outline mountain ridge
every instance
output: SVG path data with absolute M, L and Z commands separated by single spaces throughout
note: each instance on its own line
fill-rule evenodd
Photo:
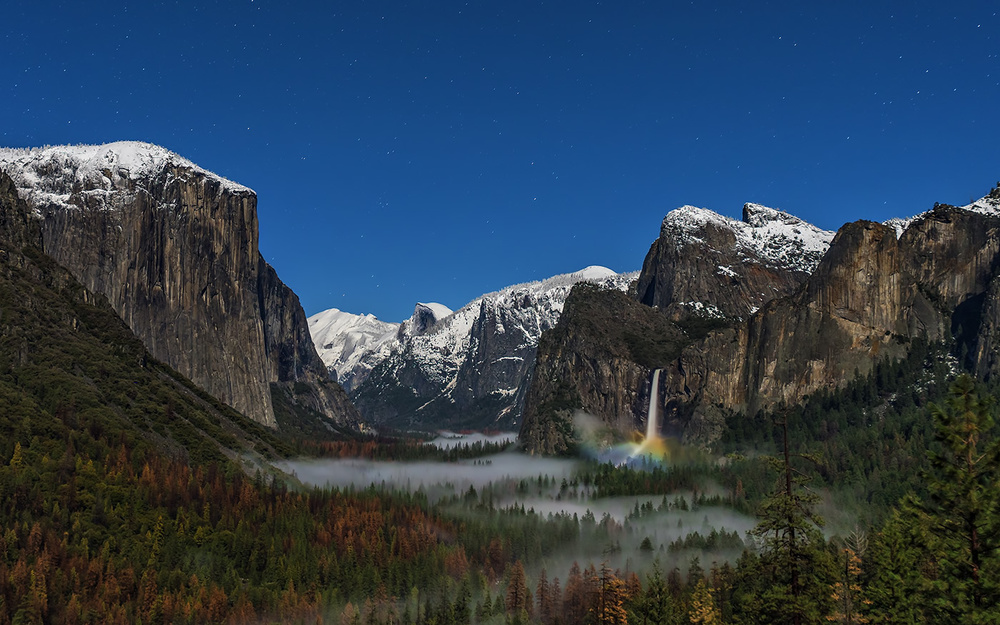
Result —
M 536 453 L 559 453 L 573 447 L 572 413 L 584 410 L 604 420 L 624 437 L 642 428 L 651 370 L 663 367 L 659 388 L 663 427 L 693 443 L 710 444 L 719 438 L 728 418 L 799 401 L 809 393 L 841 387 L 857 374 L 866 375 L 880 359 L 905 357 L 909 340 L 951 341 L 969 368 L 985 379 L 997 373 L 1000 355 L 1000 185 L 983 198 L 962 208 L 941 204 L 909 220 L 891 220 L 885 224 L 861 220 L 843 225 L 810 273 L 791 263 L 781 274 L 764 259 L 721 281 L 715 268 L 732 260 L 738 241 L 729 220 L 691 211 L 688 207 L 666 218 L 660 236 L 651 247 L 638 282 L 638 295 L 647 312 L 627 313 L 632 305 L 625 301 L 600 300 L 600 294 L 568 299 L 568 305 L 581 307 L 564 315 L 552 336 L 541 345 L 520 435 L 526 448 Z M 608 325 L 619 319 L 639 318 L 660 315 L 685 332 L 686 336 L 660 332 L 662 346 L 640 335 L 638 352 L 626 327 L 616 341 L 607 342 Z M 572 363 L 603 362 L 603 370 L 588 371 Z M 703 309 L 682 305 L 690 300 L 700 303 Z M 626 380 L 624 389 L 613 381 Z
M 370 333 L 351 342 L 347 324 L 341 325 L 341 339 L 336 341 L 319 326 L 321 318 L 344 320 L 343 316 L 324 311 L 310 317 L 317 348 L 326 362 L 352 363 L 353 368 L 336 373 L 346 383 L 352 398 L 367 422 L 407 428 L 470 427 L 511 427 L 517 421 L 526 389 L 526 381 L 534 362 L 534 351 L 542 331 L 553 324 L 572 285 L 581 280 L 612 281 L 625 288 L 635 274 L 617 274 L 609 269 L 594 266 L 539 281 L 517 284 L 478 297 L 456 311 L 418 323 L 423 305 L 416 305 L 414 315 L 394 328 L 375 325 L 377 337 Z M 352 351 L 348 360 L 344 350 L 365 344 L 367 352 Z M 371 317 L 355 316 L 356 323 L 370 325 Z M 324 349 L 327 344 L 342 350 Z

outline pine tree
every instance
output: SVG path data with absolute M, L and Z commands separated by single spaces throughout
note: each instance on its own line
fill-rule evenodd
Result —
M 23 454 L 20 442 L 15 442 L 13 454 L 9 463 L 9 466 L 15 470 L 15 472 L 20 469 L 23 464 Z
M 867 596 L 871 602 L 870 612 L 872 623 L 915 623 L 922 620 L 921 595 L 922 580 L 921 571 L 925 558 L 910 535 L 913 530 L 912 524 L 903 518 L 899 511 L 895 511 L 878 533 L 874 535 L 869 548 L 869 554 L 863 564 L 868 579 Z
M 788 432 L 788 416 L 786 412 L 781 425 L 783 433 L 783 457 L 769 459 L 779 478 L 776 490 L 767 498 L 761 507 L 759 524 L 751 532 L 762 544 L 761 562 L 764 574 L 769 577 L 770 585 L 759 598 L 761 611 L 767 622 L 777 624 L 801 625 L 820 622 L 828 611 L 829 602 L 829 560 L 821 548 L 822 538 L 819 530 L 824 520 L 812 510 L 820 498 L 804 488 L 810 477 L 793 467 L 792 457 L 816 461 L 808 456 L 791 454 Z
M 982 398 L 976 392 L 974 379 L 965 374 L 956 380 L 944 406 L 932 406 L 936 442 L 941 446 L 929 452 L 930 470 L 924 474 L 929 495 L 925 501 L 912 496 L 905 505 L 924 535 L 927 554 L 937 563 L 936 578 L 928 580 L 931 617 L 942 622 L 991 623 L 1000 620 L 1000 523 L 997 518 L 1000 507 L 1000 440 L 986 439 L 993 425 L 994 400 L 990 397 Z
M 594 606 L 595 619 L 596 625 L 627 625 L 627 614 L 624 606 L 625 584 L 608 566 L 604 561 L 600 573 L 600 585 L 595 608 Z
M 535 598 L 537 602 L 537 611 L 539 622 L 543 625 L 550 625 L 552 621 L 553 611 L 553 600 L 547 576 L 547 571 L 543 568 L 539 576 L 539 580 L 536 589 Z
M 866 614 L 867 606 L 872 603 L 864 597 L 862 590 L 861 582 L 862 566 L 862 557 L 866 549 L 867 540 L 862 533 L 854 532 L 848 539 L 849 544 L 844 546 L 838 554 L 837 565 L 839 572 L 837 581 L 833 584 L 831 596 L 835 604 L 834 612 L 827 619 L 832 622 L 848 625 L 869 623 L 870 620 Z
M 633 603 L 633 610 L 638 620 L 634 621 L 635 625 L 663 625 L 671 621 L 675 609 L 661 569 L 659 559 L 653 561 L 653 567 L 647 576 L 644 590 Z

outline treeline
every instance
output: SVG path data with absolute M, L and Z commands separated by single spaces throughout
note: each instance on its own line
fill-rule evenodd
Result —
M 761 412 L 753 416 L 731 415 L 718 451 L 734 456 L 732 466 L 720 475 L 724 485 L 733 490 L 738 489 L 753 501 L 760 501 L 770 488 L 768 468 L 758 459 L 761 454 L 775 453 L 780 447 L 782 434 L 776 423 L 787 418 L 789 434 L 799 452 L 813 454 L 820 460 L 813 468 L 820 486 L 830 490 L 841 510 L 866 522 L 877 522 L 886 519 L 903 496 L 912 491 L 922 492 L 923 486 L 918 474 L 926 462 L 925 455 L 934 438 L 932 421 L 929 417 L 930 404 L 944 400 L 959 364 L 949 354 L 949 346 L 913 339 L 906 358 L 880 361 L 869 375 L 857 375 L 841 389 L 816 392 L 800 405 L 773 412 Z M 1000 387 L 995 383 L 984 388 L 986 393 L 996 393 Z
M 383 461 L 427 461 L 456 462 L 500 453 L 510 448 L 511 442 L 476 441 L 471 443 L 461 443 L 445 448 L 441 448 L 426 441 L 395 437 L 380 436 L 376 435 L 345 440 L 307 440 L 297 441 L 296 450 L 298 454 L 312 457 L 335 458 L 359 458 Z

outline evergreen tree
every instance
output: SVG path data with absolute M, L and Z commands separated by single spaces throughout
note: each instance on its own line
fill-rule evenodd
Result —
M 627 614 L 624 607 L 625 591 L 625 584 L 608 566 L 604 561 L 600 573 L 600 585 L 596 605 L 594 609 L 595 621 L 596 625 L 627 625 Z
M 941 622 L 992 623 L 1000 621 L 1000 523 L 997 518 L 1000 501 L 1000 482 L 997 477 L 1000 466 L 1000 440 L 987 438 L 993 425 L 994 402 L 992 397 L 980 398 L 971 377 L 963 374 L 955 382 L 944 406 L 932 405 L 936 441 L 941 445 L 929 452 L 930 468 L 924 475 L 928 493 L 926 500 L 910 497 L 905 506 L 924 535 L 927 554 L 936 564 L 936 571 L 927 581 L 930 617 Z
M 867 581 L 867 597 L 871 601 L 870 612 L 872 623 L 889 623 L 912 624 L 922 621 L 921 594 L 922 579 L 921 572 L 925 559 L 912 537 L 912 526 L 896 511 L 873 538 L 869 548 L 869 554 L 863 563 Z
M 837 581 L 833 584 L 831 596 L 835 605 L 833 614 L 827 620 L 846 625 L 862 624 L 871 622 L 866 613 L 867 607 L 871 602 L 864 597 L 860 581 L 862 570 L 862 556 L 864 552 L 864 539 L 856 535 L 857 539 L 840 549 L 837 559 L 838 577 Z
M 637 618 L 632 622 L 636 625 L 664 625 L 673 622 L 674 605 L 660 566 L 660 562 L 658 558 L 653 562 L 652 570 L 647 574 L 644 591 L 633 600 L 633 612 Z
M 804 488 L 810 477 L 793 467 L 792 457 L 806 458 L 815 462 L 811 457 L 791 454 L 788 432 L 788 417 L 787 412 L 781 424 L 783 436 L 783 457 L 769 459 L 779 477 L 776 489 L 761 505 L 759 524 L 751 532 L 760 542 L 762 547 L 761 559 L 762 571 L 770 583 L 759 597 L 761 615 L 767 623 L 797 625 L 823 622 L 830 603 L 829 592 L 830 562 L 822 546 L 822 538 L 819 530 L 824 521 L 812 510 L 820 498 Z
M 547 576 L 547 571 L 543 568 L 540 574 L 538 583 L 536 589 L 535 598 L 537 602 L 537 611 L 539 622 L 543 625 L 551 625 L 553 614 L 553 598 Z
M 520 559 L 510 567 L 508 574 L 507 590 L 505 606 L 507 614 L 517 617 L 522 611 L 527 612 L 528 591 L 524 569 Z

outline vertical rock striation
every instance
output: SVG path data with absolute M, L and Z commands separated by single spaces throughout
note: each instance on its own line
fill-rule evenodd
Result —
M 659 238 L 651 245 L 638 280 L 634 299 L 587 289 L 574 290 L 559 326 L 541 341 L 521 431 L 521 440 L 529 451 L 554 454 L 570 448 L 573 434 L 569 416 L 580 409 L 607 422 L 624 434 L 636 429 L 646 415 L 647 382 L 653 369 L 665 368 L 659 384 L 663 392 L 676 380 L 672 393 L 661 393 L 670 407 L 663 412 L 665 432 L 679 434 L 690 430 L 690 411 L 700 393 L 706 373 L 677 361 L 686 345 L 700 342 L 709 330 L 739 326 L 771 300 L 794 293 L 814 269 L 834 236 L 789 214 L 756 204 L 745 204 L 742 222 L 701 208 L 685 206 L 670 212 L 662 221 Z M 688 360 L 696 360 L 701 352 L 688 350 Z M 704 423 L 713 432 L 720 425 Z M 683 383 L 689 376 L 695 387 Z
M 162 148 L 145 143 L 121 142 L 100 146 L 74 146 L 0 151 L 0 166 L 7 170 L 42 223 L 44 251 L 65 267 L 89 290 L 106 296 L 112 306 L 155 357 L 167 363 L 224 402 L 262 424 L 276 426 L 269 383 L 294 379 L 297 369 L 287 358 L 307 363 L 316 358 L 301 311 L 276 311 L 279 306 L 297 306 L 297 301 L 282 295 L 276 275 L 260 276 L 266 265 L 259 257 L 256 194 L 250 189 L 219 177 Z M 330 412 L 328 416 L 341 422 L 354 414 Z M 262 285 L 272 286 L 267 293 L 260 293 Z
M 840 387 L 858 374 L 868 374 L 879 359 L 903 356 L 913 338 L 950 342 L 964 365 L 985 379 L 996 375 L 1000 360 L 1000 186 L 983 199 L 965 207 L 941 205 L 913 219 L 882 224 L 864 221 L 846 224 L 837 233 L 825 254 L 793 289 L 795 276 L 780 277 L 772 290 L 763 281 L 753 290 L 779 294 L 759 306 L 736 287 L 720 290 L 712 266 L 727 244 L 740 248 L 740 239 L 722 232 L 716 220 L 702 219 L 703 230 L 668 228 L 666 223 L 646 262 L 639 283 L 639 297 L 677 320 L 679 293 L 702 293 L 703 310 L 712 308 L 732 314 L 745 309 L 751 312 L 699 338 L 688 332 L 688 340 L 664 368 L 660 387 L 665 424 L 691 441 L 708 444 L 718 437 L 729 414 L 749 413 L 781 403 L 795 403 L 817 390 Z M 578 362 L 581 356 L 616 363 L 615 348 L 604 346 L 588 321 L 568 314 L 563 319 L 574 326 L 561 330 L 576 343 L 542 340 L 528 414 L 560 396 L 549 377 L 568 387 L 561 393 L 611 424 L 620 422 L 621 414 L 585 401 L 585 393 L 614 393 L 601 375 L 578 375 L 587 368 Z M 559 444 L 528 437 L 525 444 L 534 451 L 558 450 Z M 645 334 L 641 342 L 648 346 L 669 337 L 668 333 Z M 552 417 L 541 414 L 533 428 L 544 431 Z M 679 269 L 672 282 L 661 273 L 671 266 Z M 676 253 L 677 248 L 699 257 L 692 260 Z M 624 325 L 635 323 L 622 315 Z
M 755 204 L 744 204 L 742 221 L 725 217 L 707 209 L 685 206 L 670 212 L 663 220 L 659 236 L 652 245 L 644 261 L 637 288 L 639 300 L 646 305 L 661 308 L 674 320 L 693 315 L 726 318 L 746 318 L 772 299 L 792 293 L 813 270 L 828 247 L 834 233 L 822 230 L 785 212 Z

